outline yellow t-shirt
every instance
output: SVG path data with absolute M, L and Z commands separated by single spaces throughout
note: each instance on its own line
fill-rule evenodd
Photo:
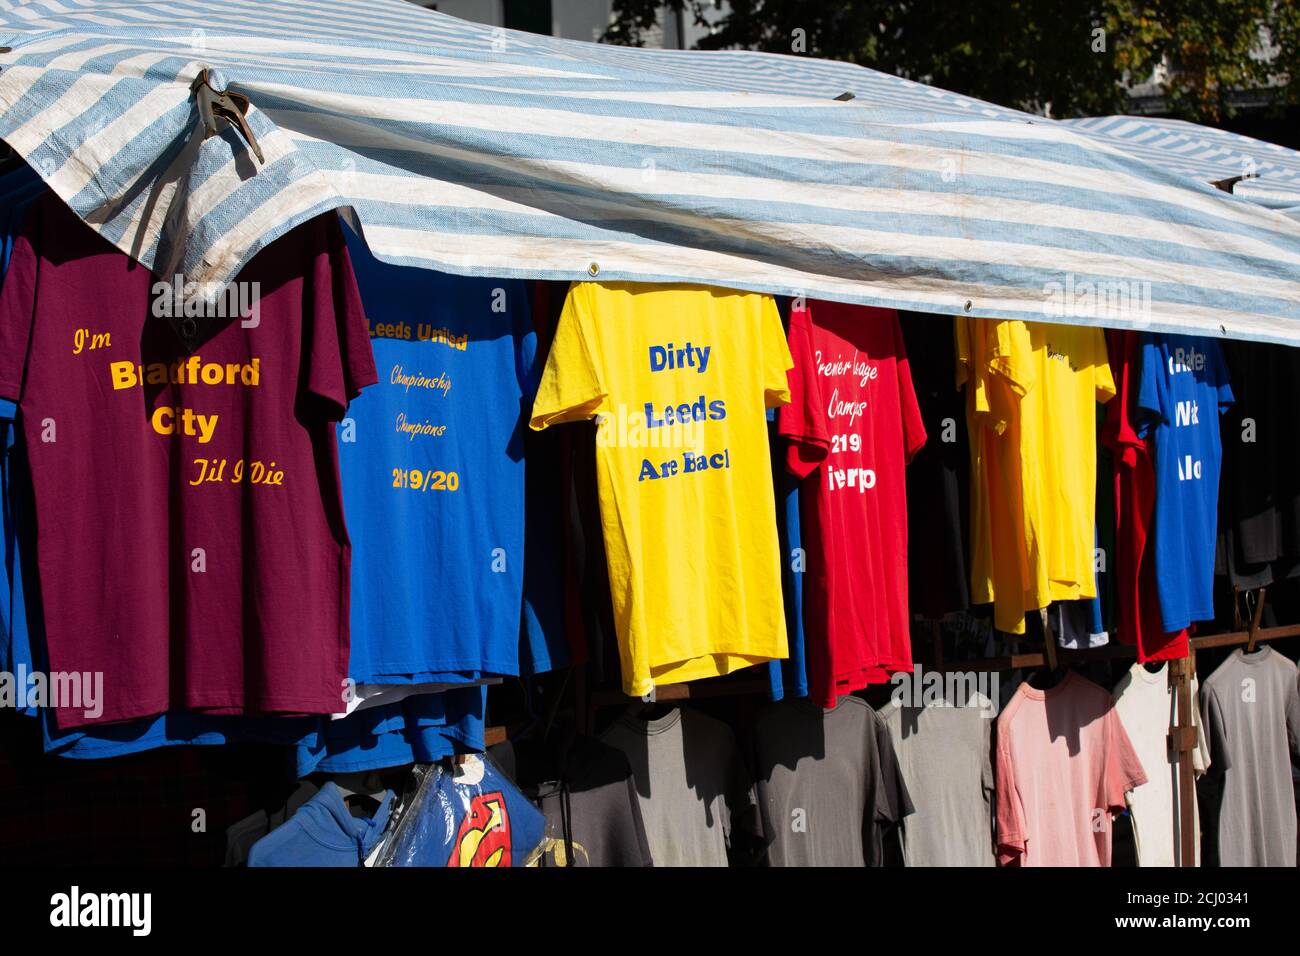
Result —
M 1023 322 L 958 317 L 956 321 L 957 385 L 966 387 L 968 432 L 970 437 L 971 602 L 978 604 L 994 603 L 996 627 L 1010 633 L 1023 633 L 1026 595 L 1034 592 L 1033 571 L 1028 561 L 1029 543 L 1036 537 L 1034 515 L 1025 513 L 1021 485 L 1019 404 L 1032 382 L 1028 333 Z
M 786 373 L 793 365 L 775 302 L 770 296 L 693 286 L 579 283 L 570 288 L 533 407 L 530 427 L 539 430 L 555 423 L 597 417 L 597 463 L 599 499 L 625 693 L 642 697 L 656 685 L 722 675 L 739 668 L 788 656 L 766 409 L 790 402 Z
M 1028 323 L 1035 383 L 1021 401 L 1021 442 L 1025 492 L 1038 498 L 1025 504 L 1039 515 L 1041 534 L 1035 561 L 1046 581 L 1048 601 L 1086 599 L 1096 597 L 1095 554 L 1097 404 L 1109 401 L 1116 393 L 1101 328 L 1042 323 Z
M 1024 613 L 1058 601 L 1095 597 L 1094 549 L 1096 466 L 1096 402 L 1107 402 L 1115 393 L 1101 329 L 1012 320 L 957 319 L 958 385 L 967 387 L 967 415 L 971 438 L 971 584 L 974 603 L 995 603 L 995 626 L 1009 633 L 1024 633 Z

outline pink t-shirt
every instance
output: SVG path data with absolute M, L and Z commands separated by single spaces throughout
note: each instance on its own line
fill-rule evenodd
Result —
M 1111 814 L 1126 808 L 1125 793 L 1148 781 L 1106 690 L 1071 671 L 1058 686 L 1042 692 L 1023 682 L 997 720 L 996 815 L 999 862 L 1003 865 L 1040 866 L 1110 866 L 1112 835 Z
M 146 717 L 178 708 L 220 714 L 323 714 L 341 710 L 349 651 L 348 618 L 350 549 L 342 512 L 334 426 L 358 390 L 376 380 L 368 328 L 337 217 L 332 214 L 306 222 L 264 249 L 241 271 L 222 318 L 173 322 L 164 284 L 77 219 L 53 194 L 28 211 L 0 297 L 0 398 L 18 403 L 28 451 L 35 501 L 38 564 L 49 666 L 53 672 L 102 674 L 102 714 L 74 705 L 55 706 L 60 728 Z M 196 300 L 188 295 L 181 304 L 192 317 Z

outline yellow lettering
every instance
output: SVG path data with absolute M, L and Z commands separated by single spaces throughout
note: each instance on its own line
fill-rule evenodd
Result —
M 138 382 L 135 367 L 130 361 L 110 362 L 110 371 L 114 390 L 134 387 Z
M 168 435 L 173 434 L 175 430 L 174 419 L 174 410 L 166 405 L 155 410 L 151 418 L 151 423 L 156 433 L 163 435 Z

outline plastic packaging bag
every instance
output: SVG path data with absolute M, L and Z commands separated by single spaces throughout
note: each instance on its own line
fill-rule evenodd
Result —
M 374 865 L 397 867 L 447 866 L 502 867 L 534 865 L 540 854 L 545 825 L 543 815 L 487 757 L 468 754 L 454 770 L 444 762 L 416 767 L 416 790 L 397 818 Z

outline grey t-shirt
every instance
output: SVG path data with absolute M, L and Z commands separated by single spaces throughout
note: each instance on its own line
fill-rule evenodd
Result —
M 768 863 L 773 866 L 881 866 L 883 830 L 913 811 L 885 723 L 865 701 L 851 696 L 842 698 L 834 708 L 824 709 L 805 699 L 784 701 L 764 707 L 755 722 L 756 761 L 762 832 L 768 844 Z
M 903 858 L 907 866 L 995 866 L 992 826 L 992 803 L 994 780 L 991 754 L 993 717 L 991 707 L 981 697 L 964 706 L 903 707 L 891 701 L 879 711 L 889 730 L 905 780 L 916 803 L 916 811 L 904 821 L 902 831 Z
M 612 867 L 645 867 L 653 865 L 631 770 L 622 752 L 591 737 L 575 735 L 553 747 L 545 741 L 529 740 L 520 743 L 504 742 L 487 751 L 503 770 L 543 812 L 547 824 L 539 866 Z
M 733 831 L 753 828 L 746 820 L 753 813 L 754 797 L 752 781 L 744 765 L 734 732 L 728 725 L 689 708 L 676 708 L 659 718 L 646 721 L 631 711 L 624 714 L 599 737 L 602 741 L 625 754 L 635 781 L 646 835 L 654 866 L 728 866 L 727 853 Z
M 1218 853 L 1221 866 L 1297 866 L 1297 823 L 1295 794 L 1292 783 L 1292 764 L 1300 766 L 1300 698 L 1296 665 L 1267 645 L 1249 656 L 1239 648 L 1205 681 L 1201 692 L 1202 722 L 1209 736 L 1211 762 L 1209 776 L 1221 780 L 1222 792 L 1218 823 Z

